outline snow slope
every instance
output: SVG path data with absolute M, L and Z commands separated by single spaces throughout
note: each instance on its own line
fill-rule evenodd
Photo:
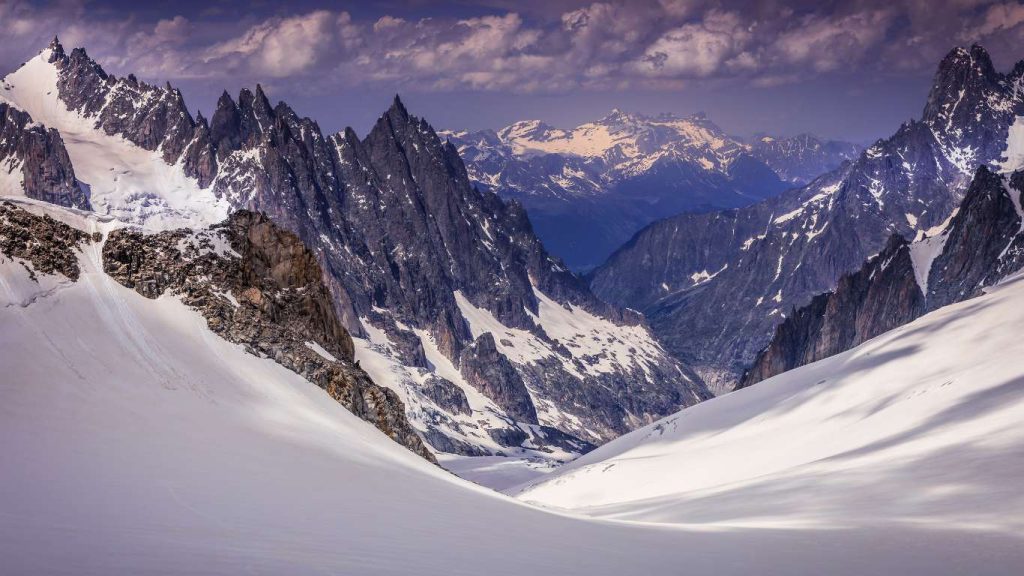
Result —
M 827 565 L 831 574 L 860 574 L 894 566 L 917 573 L 1001 574 L 1024 559 L 1018 539 L 912 527 L 895 532 L 677 527 L 621 523 L 543 511 L 470 484 L 420 459 L 350 414 L 316 387 L 268 359 L 257 358 L 211 334 L 201 317 L 170 297 L 149 301 L 99 272 L 99 245 L 89 245 L 81 257 L 82 276 L 76 283 L 45 281 L 31 301 L 24 300 L 32 281 L 0 266 L 5 305 L 0 310 L 0 467 L 0 556 L 4 574 L 448 574 L 693 574 L 818 574 Z M 32 203 L 23 204 L 88 230 L 109 230 L 112 221 Z M 6 294 L 17 277 L 16 299 Z
M 1016 276 L 982 297 L 944 308 L 842 354 L 791 371 L 735 393 L 706 402 L 615 440 L 519 492 L 521 499 L 601 517 L 670 524 L 752 527 L 808 531 L 871 528 L 881 536 L 887 531 L 922 530 L 926 538 L 950 529 L 1014 538 L 1024 551 L 1024 495 L 1019 488 L 1024 468 L 1024 345 L 1019 336 L 1024 320 L 1024 276 Z M 1019 573 L 1024 564 L 1016 557 L 1013 565 L 1002 565 L 1002 573 Z
M 1000 172 L 1009 173 L 1024 168 L 1024 116 L 1018 116 L 1010 129 L 1008 134 L 1006 147 L 1000 167 Z
M 201 189 L 196 180 L 186 176 L 180 166 L 167 165 L 159 151 L 145 150 L 122 137 L 109 135 L 96 127 L 96 119 L 69 110 L 59 96 L 58 83 L 58 68 L 49 62 L 53 49 L 47 48 L 0 81 L 0 99 L 29 114 L 34 121 L 59 131 L 74 167 L 77 178 L 88 186 L 92 206 L 97 212 L 112 215 L 123 221 L 146 225 L 149 229 L 170 229 L 182 227 L 204 227 L 225 219 L 229 208 L 226 199 L 217 199 L 211 189 Z M 11 195 L 12 191 L 0 184 L 0 192 Z

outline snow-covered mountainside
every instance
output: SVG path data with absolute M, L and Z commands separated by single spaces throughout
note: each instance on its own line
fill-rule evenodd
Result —
M 223 220 L 230 206 L 188 174 L 186 151 L 192 151 L 194 123 L 184 106 L 179 91 L 146 86 L 132 77 L 118 79 L 107 75 L 79 49 L 67 56 L 56 40 L 51 46 L 0 81 L 0 100 L 28 115 L 33 122 L 57 132 L 79 182 L 84 184 L 93 209 L 124 221 L 144 224 L 153 229 L 187 226 L 204 226 Z M 26 188 L 27 195 L 38 197 Z M 82 206 L 80 201 L 71 205 Z
M 728 135 L 702 114 L 682 118 L 668 114 L 652 117 L 615 110 L 604 118 L 565 131 L 538 121 L 520 121 L 499 131 L 452 131 L 441 133 L 455 143 L 466 162 L 471 178 L 480 186 L 524 203 L 543 243 L 576 269 L 586 269 L 598 264 L 645 224 L 674 214 L 744 206 L 777 194 L 819 165 L 814 177 L 836 167 L 857 149 L 851 145 L 824 143 L 806 136 L 750 145 Z
M 723 509 L 716 522 L 662 527 L 590 519 L 531 507 L 458 479 L 393 442 L 341 406 L 323 390 L 272 359 L 258 356 L 212 332 L 210 320 L 169 291 L 154 300 L 123 285 L 103 272 L 103 234 L 120 225 L 105 216 L 21 200 L 18 206 L 69 224 L 83 233 L 47 223 L 62 249 L 22 256 L 4 256 L 0 262 L 0 366 L 0 459 L 4 464 L 4 481 L 0 483 L 0 556 L 5 574 L 331 574 L 399 575 L 674 574 L 684 565 L 690 574 L 813 574 L 822 566 L 839 576 L 884 572 L 896 566 L 909 573 L 1001 574 L 1024 561 L 1018 538 L 985 531 L 991 521 L 982 505 L 968 527 L 913 525 L 819 529 L 811 525 L 751 529 L 734 525 L 736 509 Z M 1017 517 L 1014 482 L 999 483 L 1002 470 L 1020 459 L 1003 458 L 991 472 L 990 498 L 1005 495 L 1003 523 Z M 961 422 L 976 409 L 998 410 L 1017 390 L 1003 387 L 948 417 Z M 969 485 L 953 483 L 927 492 L 909 490 L 924 499 L 971 495 Z M 213 236 L 186 240 L 200 252 L 233 257 Z M 1013 342 L 997 342 L 989 352 L 1016 353 Z M 1010 437 L 991 433 L 981 442 L 998 444 Z M 772 498 L 750 500 L 754 508 L 772 504 Z M 679 470 L 701 470 L 687 465 L 668 475 L 680 482 Z M 937 389 L 955 394 L 958 385 Z
M 943 223 L 959 204 L 979 164 L 995 168 L 1004 162 L 1012 127 L 1024 111 L 1024 62 L 1005 75 L 996 71 L 983 47 L 951 50 L 940 65 L 921 119 L 904 123 L 892 137 L 877 141 L 855 160 L 803 187 L 749 207 L 707 215 L 683 215 L 657 222 L 637 234 L 592 275 L 591 288 L 608 301 L 643 311 L 666 348 L 696 368 L 709 381 L 717 380 L 728 389 L 770 339 L 773 329 L 793 308 L 807 303 L 813 295 L 832 289 L 842 275 L 857 270 L 866 259 L 881 250 L 893 232 L 909 238 Z
M 1024 525 L 1024 499 L 1016 482 L 1024 472 L 1024 372 L 1021 362 L 1024 348 L 1019 329 L 1024 321 L 1024 277 L 1014 276 L 979 298 L 946 307 L 841 354 L 782 374 L 753 386 L 694 407 L 611 442 L 517 493 L 519 498 L 602 518 L 671 524 L 737 526 L 793 530 L 796 534 L 830 529 L 840 533 L 870 526 L 881 540 L 904 530 L 923 530 L 937 536 L 953 526 L 973 533 L 972 541 L 1009 536 L 1019 542 Z M 1019 559 L 993 558 L 989 566 L 1008 574 L 1022 567 Z M 960 570 L 946 566 L 938 573 L 956 573 Z
M 398 98 L 363 140 L 351 130 L 325 136 L 313 120 L 299 117 L 284 102 L 272 107 L 261 88 L 242 91 L 236 100 L 224 93 L 211 120 L 190 115 L 177 89 L 153 87 L 132 77 L 109 76 L 79 48 L 69 54 L 56 42 L 2 81 L 0 98 L 32 122 L 67 150 L 69 182 L 77 183 L 96 212 L 143 228 L 148 232 L 212 225 L 239 208 L 264 212 L 276 223 L 298 235 L 316 255 L 341 322 L 354 338 L 354 356 L 377 382 L 398 394 L 417 433 L 436 451 L 475 455 L 504 453 L 563 459 L 709 396 L 701 380 L 662 350 L 636 313 L 609 306 L 592 295 L 586 285 L 543 249 L 520 206 L 474 188 L 454 147 L 441 141 L 426 122 L 409 114 Z M 10 191 L 38 198 L 27 186 Z M 69 194 L 58 203 L 74 206 Z

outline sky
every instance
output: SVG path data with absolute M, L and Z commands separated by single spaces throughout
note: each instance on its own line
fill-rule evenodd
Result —
M 507 0 L 326 2 L 320 0 L 229 2 L 222 0 L 57 0 L 0 0 L 0 71 L 5 74 L 41 50 L 57 34 L 67 50 L 81 46 L 109 72 L 180 87 L 191 109 L 210 114 L 219 94 L 261 84 L 272 101 L 283 100 L 330 132 L 351 126 L 363 135 L 399 92 L 409 110 L 442 129 L 497 129 L 518 120 L 539 119 L 563 128 L 603 117 L 613 108 L 645 114 L 703 112 L 729 132 L 745 138 L 760 133 L 787 136 L 805 132 L 864 143 L 892 133 L 903 121 L 920 116 L 937 63 L 952 47 L 980 43 L 989 50 L 998 69 L 1007 70 L 1024 57 L 1024 2 L 993 0 L 857 0 L 845 1 L 633 0 L 629 1 Z

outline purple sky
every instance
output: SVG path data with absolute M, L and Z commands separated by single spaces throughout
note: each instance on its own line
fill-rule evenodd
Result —
M 1003 71 L 1024 55 L 1024 3 L 968 0 L 765 1 L 641 0 L 603 2 L 476 0 L 455 2 L 399 1 L 329 2 L 310 0 L 236 3 L 217 0 L 133 1 L 60 1 L 0 0 L 0 67 L 5 73 L 40 50 L 57 33 L 67 49 L 83 45 L 110 73 L 133 73 L 148 81 L 169 81 L 182 89 L 191 108 L 209 113 L 218 95 L 260 82 L 273 100 L 284 100 L 331 132 L 349 124 L 363 134 L 398 91 L 411 111 L 444 128 L 498 128 L 516 120 L 537 118 L 561 127 L 601 117 L 614 107 L 644 113 L 704 111 L 728 131 L 745 137 L 760 131 L 789 136 L 806 130 L 828 137 L 865 141 L 891 133 L 901 121 L 919 115 L 937 62 L 951 47 L 979 42 L 988 48 Z

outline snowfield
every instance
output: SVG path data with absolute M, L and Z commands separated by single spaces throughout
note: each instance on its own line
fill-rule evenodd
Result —
M 1015 276 L 979 298 L 944 308 L 840 355 L 782 374 L 751 387 L 698 405 L 615 440 L 526 487 L 510 489 L 524 500 L 600 518 L 694 527 L 738 527 L 811 533 L 868 529 L 881 537 L 915 530 L 922 543 L 952 530 L 987 538 L 1012 537 L 1024 551 L 1024 495 L 1019 488 L 1024 471 L 1024 346 L 1020 335 L 1024 320 L 1024 276 Z M 1001 573 L 1023 573 L 1024 565 L 1015 553 L 1012 563 L 999 566 Z M 969 554 L 968 545 L 957 545 L 958 550 Z M 948 566 L 941 573 L 956 573 Z
M 1009 574 L 1024 565 L 1020 531 L 1021 384 L 1011 376 L 1023 347 L 1011 336 L 1023 318 L 1021 282 L 921 322 L 830 363 L 823 363 L 705 404 L 661 424 L 665 435 L 647 440 L 654 427 L 607 446 L 529 496 L 561 505 L 605 504 L 603 515 L 630 516 L 644 523 L 622 522 L 534 507 L 476 486 L 422 460 L 355 417 L 313 385 L 268 359 L 258 358 L 210 333 L 201 317 L 171 297 L 147 300 L 100 272 L 99 245 L 89 245 L 81 256 L 82 277 L 73 283 L 46 277 L 37 285 L 8 260 L 0 269 L 0 374 L 0 556 L 4 574 L 508 574 L 857 574 L 898 572 L 912 574 Z M 115 223 L 82 213 L 22 202 L 89 231 L 110 229 Z M 836 372 L 832 386 L 813 386 L 822 372 Z M 582 473 L 602 457 L 605 473 Z M 959 350 L 963 338 L 975 338 L 974 350 Z M 864 523 L 886 507 L 885 522 Z

